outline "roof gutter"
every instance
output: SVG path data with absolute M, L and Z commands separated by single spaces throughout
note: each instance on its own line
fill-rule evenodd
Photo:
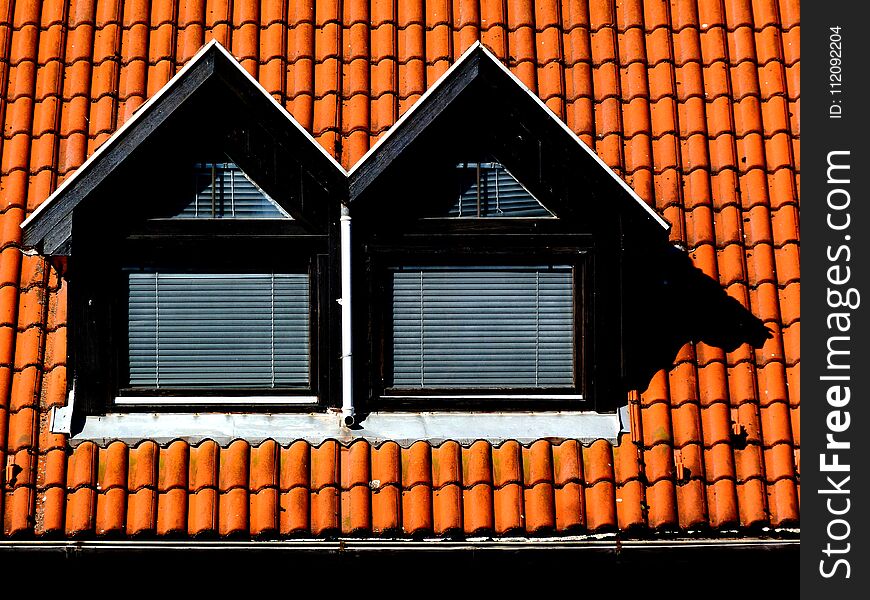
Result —
M 519 553 L 557 550 L 622 556 L 664 551 L 687 552 L 714 550 L 733 552 L 746 551 L 798 551 L 800 539 L 759 539 L 635 540 L 572 538 L 509 538 L 498 540 L 487 539 L 455 541 L 439 539 L 410 540 L 398 539 L 365 540 L 357 538 L 340 538 L 331 540 L 311 539 L 299 539 L 275 541 L 217 541 L 121 540 L 117 541 L 99 540 L 0 540 L 0 553 L 11 551 L 60 552 L 68 555 L 128 552 L 173 552 L 190 551 L 211 552 L 240 551 L 335 554 L 366 554 L 374 552 L 418 552 L 422 553 L 467 552 L 496 552 Z

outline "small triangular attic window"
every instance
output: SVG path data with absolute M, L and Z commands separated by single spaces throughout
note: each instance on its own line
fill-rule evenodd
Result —
M 198 163 L 194 165 L 194 190 L 191 198 L 181 209 L 168 218 L 175 219 L 292 219 L 292 217 L 250 179 L 235 163 L 228 162 L 220 163 Z
M 456 165 L 459 184 L 459 194 L 446 214 L 440 217 L 455 218 L 555 218 L 555 215 L 546 208 L 503 166 L 497 162 L 463 162 Z

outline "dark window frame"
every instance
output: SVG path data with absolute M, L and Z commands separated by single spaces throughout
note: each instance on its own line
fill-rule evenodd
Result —
M 366 313 L 369 367 L 365 410 L 453 411 L 542 410 L 590 410 L 593 406 L 593 379 L 590 367 L 594 329 L 594 292 L 593 288 L 594 252 L 591 235 L 543 234 L 531 232 L 537 223 L 531 220 L 528 224 L 500 223 L 492 225 L 493 219 L 468 219 L 488 223 L 478 223 L 471 235 L 454 232 L 453 222 L 426 220 L 422 227 L 429 234 L 408 236 L 388 243 L 374 242 L 363 246 L 367 304 Z M 452 391 L 443 388 L 391 389 L 386 386 L 389 348 L 389 327 L 390 301 L 388 274 L 390 266 L 426 264 L 443 266 L 562 264 L 571 264 L 574 274 L 574 385 L 571 389 L 513 388 L 463 388 Z M 582 395 L 582 399 L 565 397 Z M 510 242 L 505 242 L 505 235 L 510 236 Z M 485 394 L 487 398 L 471 398 Z M 521 396 L 540 396 L 533 399 Z

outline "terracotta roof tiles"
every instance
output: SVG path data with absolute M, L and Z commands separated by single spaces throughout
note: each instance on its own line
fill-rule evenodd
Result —
M 544 535 L 590 532 L 793 526 L 799 523 L 800 297 L 799 245 L 800 107 L 799 5 L 793 0 L 705 2 L 632 0 L 613 4 L 547 0 L 354 2 L 104 2 L 7 2 L 0 10 L 0 154 L 0 457 L 6 466 L 0 503 L 5 535 L 208 537 Z M 695 264 L 768 325 L 774 335 L 761 349 L 726 352 L 700 343 L 683 347 L 671 372 L 659 372 L 631 407 L 633 431 L 614 446 L 602 439 L 584 447 L 574 440 L 433 445 L 326 441 L 320 445 L 235 442 L 222 448 L 212 441 L 97 445 L 87 441 L 68 451 L 65 437 L 47 432 L 50 409 L 66 398 L 66 285 L 54 266 L 20 253 L 20 222 L 208 41 L 216 38 L 344 167 L 351 167 L 474 41 L 479 39 L 671 224 L 671 240 L 686 245 Z

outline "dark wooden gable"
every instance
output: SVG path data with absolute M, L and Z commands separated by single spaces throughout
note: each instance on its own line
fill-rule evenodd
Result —
M 194 162 L 232 160 L 304 227 L 314 232 L 326 232 L 330 204 L 345 197 L 347 180 L 341 167 L 327 156 L 311 137 L 245 73 L 240 65 L 216 43 L 211 43 L 156 96 L 146 103 L 127 125 L 120 129 L 23 225 L 23 244 L 45 255 L 71 255 L 74 248 L 73 221 L 98 219 L 106 227 L 121 228 L 154 212 L 155 203 L 171 201 L 173 194 L 186 192 Z
M 441 201 L 452 194 L 452 178 L 445 175 L 454 172 L 457 161 L 494 159 L 503 164 L 534 196 L 559 217 L 589 223 L 618 218 L 636 223 L 655 237 L 666 239 L 667 223 L 652 210 L 558 119 L 481 45 L 476 43 L 451 69 L 389 132 L 349 174 L 349 202 L 356 216 L 382 212 L 384 208 L 368 208 L 373 204 L 403 214 L 417 214 L 421 203 Z

